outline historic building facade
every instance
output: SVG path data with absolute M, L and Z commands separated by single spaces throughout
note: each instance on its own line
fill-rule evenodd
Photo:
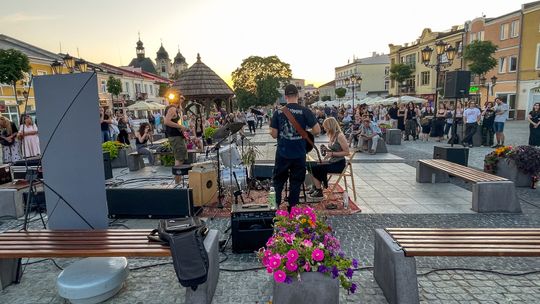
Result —
M 533 104 L 540 101 L 540 1 L 522 5 L 522 20 L 521 43 L 518 70 L 518 115 L 522 109 L 525 115 L 532 109 Z
M 385 54 L 381 54 L 373 53 L 371 57 L 361 58 L 362 59 L 354 58 L 352 62 L 346 65 L 335 68 L 335 88 L 347 88 L 345 99 L 352 99 L 353 90 L 352 89 L 353 84 L 351 84 L 347 87 L 345 79 L 350 77 L 352 74 L 363 79 L 357 82 L 355 88 L 355 100 L 360 100 L 368 96 L 374 97 L 377 96 L 385 96 L 388 94 L 389 82 L 388 75 L 390 67 L 390 63 L 389 56 Z

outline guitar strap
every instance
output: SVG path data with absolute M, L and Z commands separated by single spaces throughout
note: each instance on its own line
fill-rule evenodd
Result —
M 308 143 L 314 147 L 315 147 L 314 143 L 311 140 L 307 134 L 307 132 L 303 129 L 290 111 L 286 106 L 282 106 L 284 107 L 281 107 L 281 110 L 295 129 L 303 139 L 307 141 Z

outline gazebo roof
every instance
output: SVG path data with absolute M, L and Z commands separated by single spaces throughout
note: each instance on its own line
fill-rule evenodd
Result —
M 199 53 L 197 56 L 197 62 L 193 64 L 190 68 L 184 71 L 180 74 L 179 79 L 174 82 L 173 88 L 178 89 L 182 95 L 189 99 L 190 98 L 220 97 L 225 98 L 235 95 L 232 90 L 223 79 L 222 79 L 211 69 L 201 61 Z

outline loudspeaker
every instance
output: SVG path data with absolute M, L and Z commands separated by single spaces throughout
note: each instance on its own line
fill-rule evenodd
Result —
M 272 164 L 256 164 L 252 166 L 252 177 L 260 180 L 271 179 L 273 178 L 273 171 L 274 165 Z
M 110 218 L 137 218 L 141 219 L 150 218 L 173 218 L 190 216 L 194 214 L 193 205 L 193 194 L 191 189 L 179 189 L 133 188 L 106 188 L 108 210 Z
M 189 180 L 189 186 L 193 191 L 193 200 L 194 206 L 198 207 L 207 205 L 212 203 L 217 202 L 218 198 L 217 175 L 217 171 L 213 169 L 209 171 L 196 171 L 192 170 L 188 172 Z
M 435 146 L 434 145 L 434 150 L 433 159 L 443 159 L 455 163 L 465 166 L 468 166 L 469 148 L 459 147 Z
M 103 152 L 103 156 L 104 172 L 106 181 L 108 179 L 114 178 L 113 177 L 112 170 L 112 166 L 109 152 Z
M 252 252 L 256 251 L 265 245 L 268 240 L 272 235 L 273 231 L 273 219 L 275 215 L 275 211 L 272 211 L 267 207 L 255 209 L 244 209 L 239 205 L 233 205 L 233 209 L 231 213 L 231 225 L 232 247 L 233 252 L 237 253 L 248 252 Z
M 444 90 L 444 98 L 464 98 L 469 97 L 470 82 L 471 76 L 471 71 L 450 71 L 446 73 L 446 76 Z

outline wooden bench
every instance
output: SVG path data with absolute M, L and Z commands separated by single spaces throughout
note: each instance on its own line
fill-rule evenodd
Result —
M 111 229 L 107 230 L 43 230 L 22 232 L 16 231 L 8 231 L 0 234 L 0 290 L 20 280 L 21 271 L 21 258 L 69 258 L 92 257 L 166 257 L 171 256 L 169 247 L 156 242 L 148 241 L 147 236 L 151 230 L 145 229 Z M 219 275 L 218 241 L 219 237 L 217 230 L 210 230 L 204 242 L 210 262 L 207 282 L 199 286 L 196 291 L 186 288 L 186 303 L 210 303 L 214 294 Z
M 389 228 L 375 230 L 374 271 L 374 277 L 390 304 L 405 303 L 419 303 L 415 256 L 448 257 L 458 256 L 463 257 L 540 257 L 540 228 L 510 228 L 506 229 L 492 228 L 452 228 L 448 229 L 430 228 Z
M 507 179 L 441 159 L 431 159 L 429 160 L 419 160 L 416 175 L 417 182 L 422 183 L 426 183 L 449 182 L 450 175 L 460 178 L 472 184 L 472 209 L 477 212 L 506 212 L 517 213 L 521 212 L 521 208 L 513 182 Z

